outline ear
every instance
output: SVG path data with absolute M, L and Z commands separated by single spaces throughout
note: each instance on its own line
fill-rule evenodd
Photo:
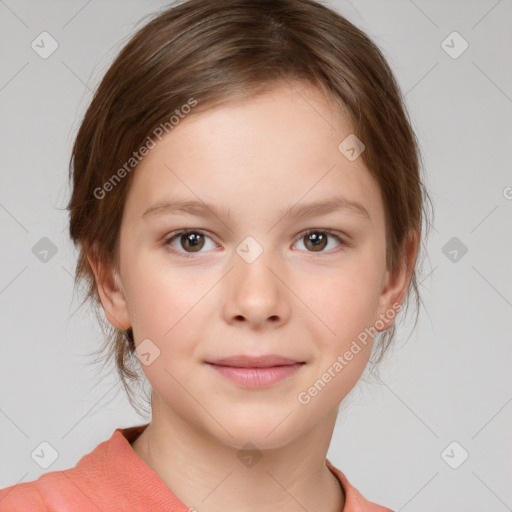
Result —
M 121 330 L 127 330 L 131 325 L 127 305 L 119 276 L 109 263 L 108 264 L 97 257 L 97 251 L 91 249 L 87 254 L 87 258 L 94 274 L 100 300 L 109 323 Z
M 375 330 L 379 331 L 383 331 L 389 328 L 392 324 L 398 312 L 404 301 L 415 264 L 419 246 L 419 237 L 417 232 L 411 232 L 406 239 L 403 251 L 403 256 L 402 265 L 393 272 L 387 268 L 382 287 L 381 294 L 379 298 L 379 317 L 375 322 L 382 325 Z

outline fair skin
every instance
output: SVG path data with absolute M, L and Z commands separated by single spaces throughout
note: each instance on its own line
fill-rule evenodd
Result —
M 384 207 L 379 189 L 360 158 L 350 162 L 337 147 L 352 131 L 350 125 L 333 111 L 319 91 L 307 85 L 280 85 L 260 96 L 239 100 L 187 116 L 138 165 L 126 200 L 120 234 L 120 265 L 113 273 L 90 255 L 102 304 L 109 322 L 121 329 L 132 327 L 136 345 L 148 338 L 161 352 L 150 365 L 140 365 L 152 387 L 152 422 L 132 446 L 137 455 L 152 468 L 180 500 L 201 512 L 234 511 L 342 511 L 346 496 L 325 462 L 340 403 L 360 378 L 370 356 L 372 340 L 307 404 L 298 402 L 299 393 L 311 387 L 362 332 L 403 299 L 410 276 L 404 267 L 392 273 L 386 268 Z M 267 387 L 247 389 L 217 373 L 207 362 L 223 356 L 277 354 L 303 362 L 296 374 Z M 348 208 L 296 218 L 278 213 L 298 203 L 295 209 L 313 201 L 323 202 L 335 196 L 360 204 L 368 214 Z M 158 203 L 194 199 L 229 211 L 229 217 L 163 211 L 143 216 L 144 212 Z M 253 237 L 263 252 L 250 264 L 236 251 L 245 237 Z M 248 441 L 257 447 L 262 458 L 250 468 L 241 463 L 236 454 Z M 196 253 L 185 237 L 168 238 L 184 228 L 199 230 L 200 248 Z M 328 243 L 318 250 L 303 232 L 313 227 Z M 382 331 L 391 325 L 392 319 L 380 326 Z M 411 264 L 414 247 L 407 253 Z

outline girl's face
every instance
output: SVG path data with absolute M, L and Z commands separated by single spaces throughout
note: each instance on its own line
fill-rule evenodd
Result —
M 390 274 L 386 270 L 385 217 L 380 191 L 360 158 L 353 159 L 349 148 L 338 147 L 351 133 L 351 126 L 335 115 L 319 91 L 304 85 L 297 88 L 278 86 L 268 93 L 187 116 L 139 163 L 126 201 L 120 235 L 119 288 L 99 287 L 108 319 L 119 328 L 132 326 L 142 368 L 153 389 L 153 406 L 169 418 L 180 418 L 230 446 L 239 447 L 250 441 L 260 448 L 277 448 L 305 434 L 322 418 L 330 417 L 361 376 L 370 355 L 373 327 L 380 331 L 389 327 L 403 298 L 406 282 L 405 272 Z M 272 359 L 219 361 L 242 356 L 253 358 L 276 356 L 289 359 L 284 367 L 269 369 L 282 361 Z M 192 231 L 184 237 L 182 230 Z

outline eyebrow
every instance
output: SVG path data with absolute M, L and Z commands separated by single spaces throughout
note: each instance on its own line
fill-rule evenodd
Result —
M 323 215 L 340 210 L 359 215 L 370 220 L 369 214 L 366 208 L 361 204 L 357 202 L 348 200 L 342 197 L 334 197 L 326 200 L 307 203 L 300 205 L 293 205 L 285 209 L 278 212 L 279 218 L 299 219 L 304 218 Z M 230 218 L 230 213 L 229 209 L 220 208 L 213 204 L 195 200 L 188 200 L 184 201 L 164 201 L 156 204 L 144 211 L 140 218 L 147 218 L 159 215 L 170 215 L 179 213 L 183 213 L 201 217 L 208 217 L 214 215 L 220 218 Z

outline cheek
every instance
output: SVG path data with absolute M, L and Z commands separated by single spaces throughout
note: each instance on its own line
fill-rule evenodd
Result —
M 305 313 L 308 320 L 308 329 L 315 341 L 316 363 L 302 388 L 302 395 L 297 397 L 300 404 L 311 404 L 312 409 L 325 411 L 334 407 L 342 401 L 357 383 L 365 369 L 370 358 L 373 341 L 371 328 L 374 324 L 378 308 L 378 295 L 375 290 L 379 281 L 362 268 L 358 270 L 354 267 L 353 272 L 340 275 L 334 280 L 328 280 L 322 288 L 315 288 L 316 292 L 309 295 L 309 301 L 319 318 L 309 311 Z M 314 413 L 307 407 L 301 410 L 306 414 Z
M 198 341 L 204 338 L 218 304 L 218 298 L 215 300 L 215 285 L 218 281 L 219 277 L 211 272 L 192 267 L 188 268 L 182 267 L 174 268 L 160 256 L 159 258 L 134 259 L 130 262 L 129 291 L 127 300 L 136 345 L 146 339 L 150 339 L 160 350 L 160 363 L 177 374 L 186 371 L 184 363 L 188 363 L 197 358 Z
M 136 341 L 147 338 L 154 339 L 159 346 L 172 336 L 173 332 L 188 323 L 181 321 L 199 300 L 198 294 L 200 290 L 196 283 L 185 278 L 181 272 L 170 272 L 168 266 L 165 261 L 147 258 L 135 254 L 132 258 L 126 259 L 126 268 L 130 270 L 126 273 L 127 289 L 127 304 Z
M 329 276 L 317 277 L 316 286 L 313 278 L 303 285 L 305 294 L 308 298 L 306 304 L 311 310 L 307 316 L 310 322 L 316 323 L 315 332 L 320 335 L 319 339 L 323 340 L 321 349 L 329 353 L 340 351 L 363 331 L 373 325 L 377 314 L 379 302 L 380 273 L 375 266 L 375 261 L 371 263 L 360 257 L 360 261 L 334 272 L 330 271 Z
M 179 272 L 165 271 L 165 265 L 160 265 L 154 272 L 148 265 L 132 267 L 132 275 L 129 299 L 134 337 L 137 346 L 149 339 L 154 345 L 148 345 L 159 355 L 148 365 L 141 364 L 141 368 L 154 389 L 170 402 L 180 403 L 176 390 L 180 388 L 175 379 L 179 382 L 185 382 L 189 368 L 195 358 L 196 341 L 201 331 L 201 317 L 204 321 L 206 300 L 200 300 L 212 285 L 193 283 Z

